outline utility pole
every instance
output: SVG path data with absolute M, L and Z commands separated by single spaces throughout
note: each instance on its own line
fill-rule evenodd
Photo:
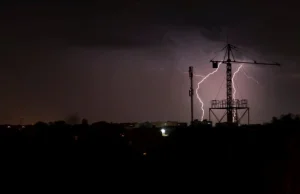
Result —
M 226 64 L 226 79 L 227 85 L 226 83 L 227 88 L 226 93 L 226 108 L 225 106 L 227 117 L 227 123 L 231 124 L 232 123 L 240 121 L 237 117 L 237 109 L 239 105 L 237 105 L 234 101 L 232 94 L 232 63 L 243 64 L 267 65 L 276 66 L 280 66 L 280 64 L 276 63 L 261 63 L 254 61 L 255 62 L 250 62 L 236 61 L 234 57 L 232 49 L 233 50 L 237 50 L 237 47 L 234 46 L 230 44 L 227 44 L 222 50 L 226 49 L 224 59 L 223 61 L 217 61 L 213 60 L 209 61 L 212 62 L 213 68 L 217 68 L 220 63 Z M 213 108 L 216 109 L 222 109 L 220 108 Z
M 189 69 L 190 85 L 189 95 L 191 99 L 191 125 L 192 125 L 194 120 L 193 113 L 193 98 L 194 94 L 193 83 L 193 66 L 190 66 Z

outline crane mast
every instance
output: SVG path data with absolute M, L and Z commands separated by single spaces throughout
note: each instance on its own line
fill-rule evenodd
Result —
M 230 56 L 231 50 L 231 46 L 229 43 L 227 46 L 227 51 L 228 57 L 227 55 L 226 72 L 226 79 L 227 97 L 227 121 L 228 123 L 232 123 L 233 121 L 233 117 L 232 100 L 232 68 Z

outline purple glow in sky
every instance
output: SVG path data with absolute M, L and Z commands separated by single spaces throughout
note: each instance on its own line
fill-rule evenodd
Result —
M 50 121 L 63 119 L 67 116 L 76 112 L 82 117 L 87 118 L 90 122 L 102 120 L 116 122 L 173 120 L 188 122 L 190 117 L 190 104 L 188 95 L 189 85 L 189 77 L 185 72 L 192 65 L 196 74 L 206 75 L 213 70 L 209 61 L 217 55 L 216 59 L 222 59 L 224 53 L 217 52 L 226 44 L 227 34 L 231 44 L 242 49 L 236 53 L 236 58 L 266 62 L 279 62 L 284 65 L 280 68 L 274 68 L 246 65 L 241 69 L 260 82 L 261 86 L 246 77 L 242 71 L 235 76 L 236 98 L 247 98 L 251 109 L 251 123 L 259 123 L 268 121 L 274 116 L 290 112 L 297 114 L 300 108 L 299 67 L 299 29 L 295 24 L 298 20 L 297 6 L 263 2 L 258 6 L 249 2 L 246 9 L 243 3 L 231 2 L 195 3 L 180 4 L 175 2 L 171 5 L 163 2 L 159 4 L 147 2 L 104 5 L 97 2 L 76 4 L 45 2 L 36 4 L 9 4 L 1 6 L 0 15 L 4 19 L 0 36 L 2 54 L 0 58 L 1 100 L 0 123 L 19 123 L 21 117 L 25 123 L 32 123 L 39 120 Z M 225 67 L 221 65 L 219 71 L 202 83 L 199 91 L 202 101 L 208 105 L 213 98 L 225 99 L 225 84 L 217 95 L 225 76 Z M 201 103 L 195 101 L 195 116 L 201 120 Z M 197 76 L 194 81 L 200 81 L 203 77 Z M 228 9 L 235 10 L 233 15 L 229 14 Z M 239 66 L 233 65 L 233 72 Z M 269 14 L 264 14 L 267 8 Z M 206 112 L 208 107 L 204 107 Z

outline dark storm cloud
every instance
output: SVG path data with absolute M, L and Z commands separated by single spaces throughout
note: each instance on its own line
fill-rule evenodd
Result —
M 292 21 L 296 21 L 297 15 L 295 13 L 296 6 L 290 5 L 284 5 L 278 1 L 265 1 L 244 3 L 239 1 L 219 2 L 199 2 L 195 1 L 183 2 L 176 1 L 171 3 L 162 2 L 158 3 L 151 1 L 132 1 L 124 3 L 115 1 L 103 3 L 95 1 L 91 1 L 83 3 L 56 3 L 48 1 L 43 1 L 40 3 L 20 3 L 16 5 L 11 5 L 1 6 L 2 14 L 6 19 L 5 23 L 19 31 L 28 31 L 27 35 L 31 34 L 32 38 L 36 36 L 53 37 L 57 37 L 62 39 L 71 44 L 75 44 L 87 46 L 104 45 L 122 45 L 127 46 L 131 45 L 152 44 L 159 43 L 159 39 L 166 32 L 157 30 L 155 26 L 177 26 L 177 28 L 192 27 L 200 27 L 208 29 L 202 34 L 211 39 L 218 39 L 218 33 L 229 28 L 234 28 L 244 26 L 246 27 L 244 34 L 256 33 L 259 38 L 263 33 L 270 34 L 287 32 L 297 34 L 291 28 L 297 24 Z M 15 27 L 21 25 L 22 29 Z M 230 38 L 234 39 L 235 34 Z M 137 35 L 140 39 L 136 40 Z
M 227 19 L 223 17 L 224 4 L 202 3 L 181 3 L 175 2 L 171 4 L 162 2 L 157 3 L 142 1 L 132 1 L 128 3 L 115 2 L 102 4 L 95 1 L 88 3 L 54 3 L 43 1 L 42 3 L 32 4 L 24 4 L 10 5 L 2 6 L 2 13 L 6 19 L 4 28 L 8 29 L 6 36 L 13 36 L 20 33 L 30 41 L 37 41 L 48 38 L 56 38 L 67 44 L 82 46 L 122 47 L 139 46 L 148 46 L 160 44 L 163 36 L 169 29 L 160 29 L 160 26 L 168 26 L 182 28 L 200 26 L 208 29 L 203 34 L 209 38 L 213 39 L 217 39 L 221 29 L 214 24 L 218 23 L 219 26 L 232 24 L 230 14 Z M 231 4 L 236 7 L 239 4 Z
M 4 31 L 0 32 L 6 40 L 17 42 L 19 39 L 36 42 L 47 39 L 55 39 L 59 40 L 64 44 L 72 46 L 95 47 L 138 47 L 155 45 L 160 44 L 165 32 L 166 31 L 158 29 L 157 24 L 152 24 L 147 15 L 149 7 L 144 6 L 144 10 L 135 6 L 135 2 L 121 4 L 116 2 L 109 4 L 91 3 L 77 4 L 73 3 L 69 4 L 65 3 L 47 3 L 45 2 L 36 4 L 27 4 L 7 5 L 2 7 L 2 16 L 6 18 L 3 27 Z
M 1 75 L 3 90 L 2 121 L 21 116 L 26 116 L 25 121 L 60 119 L 74 112 L 78 112 L 92 120 L 125 121 L 163 120 L 168 119 L 187 121 L 189 117 L 189 101 L 188 96 L 189 80 L 185 72 L 189 65 L 194 65 L 196 73 L 205 74 L 212 70 L 209 60 L 218 54 L 219 59 L 224 54 L 217 52 L 225 45 L 227 34 L 230 42 L 242 48 L 242 53 L 235 54 L 237 58 L 269 62 L 274 61 L 286 63 L 279 73 L 268 68 L 247 66 L 247 72 L 269 87 L 257 89 L 257 84 L 248 80 L 241 74 L 238 79 L 239 92 L 251 102 L 253 121 L 266 121 L 273 116 L 282 112 L 281 110 L 273 110 L 276 104 L 282 104 L 283 110 L 295 111 L 299 106 L 290 106 L 287 99 L 283 94 L 289 95 L 291 100 L 299 97 L 297 84 L 295 81 L 299 71 L 297 65 L 300 61 L 296 56 L 300 49 L 295 48 L 298 43 L 297 7 L 291 4 L 281 4 L 276 1 L 243 2 L 239 1 L 210 1 L 202 2 L 190 1 L 169 3 L 149 1 L 132 1 L 128 2 L 112 1 L 108 4 L 96 0 L 83 3 L 59 3 L 43 1 L 39 3 L 23 3 L 0 6 L 0 14 L 3 19 L 0 34 L 1 48 Z M 224 76 L 223 72 L 219 72 L 201 87 L 200 91 L 206 104 L 215 96 Z M 195 101 L 195 115 L 200 116 L 199 102 Z M 287 90 L 292 85 L 296 89 L 292 91 Z M 225 92 L 223 87 L 221 98 L 224 98 Z M 279 76 L 282 71 L 285 76 Z

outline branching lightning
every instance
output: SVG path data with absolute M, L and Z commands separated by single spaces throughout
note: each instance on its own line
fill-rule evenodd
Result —
M 196 91 L 196 95 L 201 105 L 202 114 L 201 117 L 201 121 L 203 121 L 204 115 L 204 104 L 198 93 L 199 87 L 200 89 L 200 84 L 204 82 L 208 77 L 212 75 L 218 71 L 221 63 L 219 63 L 218 68 L 212 72 L 208 74 L 205 76 L 203 76 L 203 79 L 202 79 L 198 82 Z
M 193 76 L 198 77 L 202 77 L 202 78 L 206 76 L 199 74 L 193 74 Z M 187 73 L 188 74 L 190 72 L 184 72 L 182 73 Z
M 232 96 L 234 101 L 236 99 L 235 94 L 236 96 L 236 91 L 234 79 L 236 75 L 240 70 L 243 66 L 243 64 L 241 64 L 234 73 L 232 77 L 232 81 L 233 95 Z M 235 120 L 237 115 L 237 113 L 235 109 L 233 111 L 233 120 Z
M 254 78 L 255 77 L 250 76 L 243 70 L 242 70 L 245 76 L 249 79 L 251 79 L 259 85 L 261 84 Z
M 214 74 L 218 71 L 221 64 L 222 63 L 227 63 L 227 67 L 228 67 L 227 72 L 227 78 L 228 78 L 232 77 L 230 81 L 229 79 L 230 83 L 227 83 L 227 90 L 228 88 L 227 94 L 227 104 L 229 100 L 231 104 L 233 99 L 234 103 L 236 103 L 236 94 L 237 90 L 236 89 L 236 85 L 234 80 L 236 76 L 240 71 L 243 66 L 244 63 L 250 64 L 271 65 L 275 65 L 280 66 L 280 64 L 276 63 L 257 63 L 255 60 L 252 64 L 252 62 L 248 62 L 236 61 L 232 52 L 233 48 L 235 51 L 237 48 L 231 44 L 227 44 L 222 50 L 226 49 L 225 55 L 223 61 L 215 60 L 210 60 L 210 63 L 211 61 L 213 65 L 213 69 L 217 67 L 217 69 L 211 72 L 202 78 L 197 84 L 196 95 L 201 105 L 201 109 L 202 113 L 201 117 L 201 121 L 203 121 L 205 111 L 204 110 L 204 103 L 200 97 L 198 92 L 200 87 L 200 84 L 204 82 L 208 77 Z M 232 119 L 235 120 L 237 119 L 237 107 L 233 104 L 226 105 L 228 106 L 224 109 L 226 109 L 228 114 L 233 112 L 233 118 L 227 118 L 228 122 L 232 123 Z M 236 70 L 231 77 L 231 64 L 230 65 L 231 59 L 231 55 L 233 58 L 235 63 L 237 63 L 241 64 Z M 243 71 L 244 75 L 249 79 L 251 79 L 257 83 L 258 84 L 260 83 L 252 77 L 247 75 L 245 71 Z M 232 93 L 231 89 L 233 90 L 233 94 L 228 94 L 228 91 Z M 192 87 L 192 79 L 191 81 L 191 89 L 193 89 Z M 191 110 L 193 110 L 193 105 L 190 106 L 192 106 Z M 227 55 L 227 62 L 225 59 Z M 215 63 L 219 63 L 218 65 Z M 190 77 L 192 78 L 192 74 Z M 223 85 L 221 85 L 220 90 L 222 86 Z M 192 114 L 193 116 L 193 111 Z M 249 123 L 249 118 L 248 121 Z
M 204 77 L 206 76 L 198 74 L 194 74 L 194 76 L 199 77 L 205 78 Z
M 242 66 L 241 64 L 233 74 L 232 79 L 233 97 L 232 95 L 233 99 L 234 101 L 236 98 L 235 99 L 236 91 L 234 79 L 236 75 L 240 70 L 243 66 L 243 63 Z
M 197 97 L 201 105 L 201 109 L 202 113 L 201 117 L 201 121 L 203 121 L 204 115 L 204 103 L 200 97 L 198 92 L 200 88 L 200 85 L 210 76 L 216 73 L 219 69 L 221 63 L 219 63 L 218 68 L 212 72 L 211 72 L 205 76 L 201 75 L 195 75 L 193 76 L 198 76 L 203 78 L 198 82 L 196 92 Z M 251 79 L 257 83 L 258 84 L 260 83 L 254 78 L 246 74 L 242 69 L 243 65 L 242 63 L 233 74 L 232 78 L 233 94 L 233 99 L 236 99 L 236 94 L 237 90 L 236 89 L 234 80 L 236 75 L 242 70 L 243 72 L 245 76 L 249 79 Z M 234 117 L 236 113 L 234 110 Z M 185 71 L 184 73 L 186 73 Z

